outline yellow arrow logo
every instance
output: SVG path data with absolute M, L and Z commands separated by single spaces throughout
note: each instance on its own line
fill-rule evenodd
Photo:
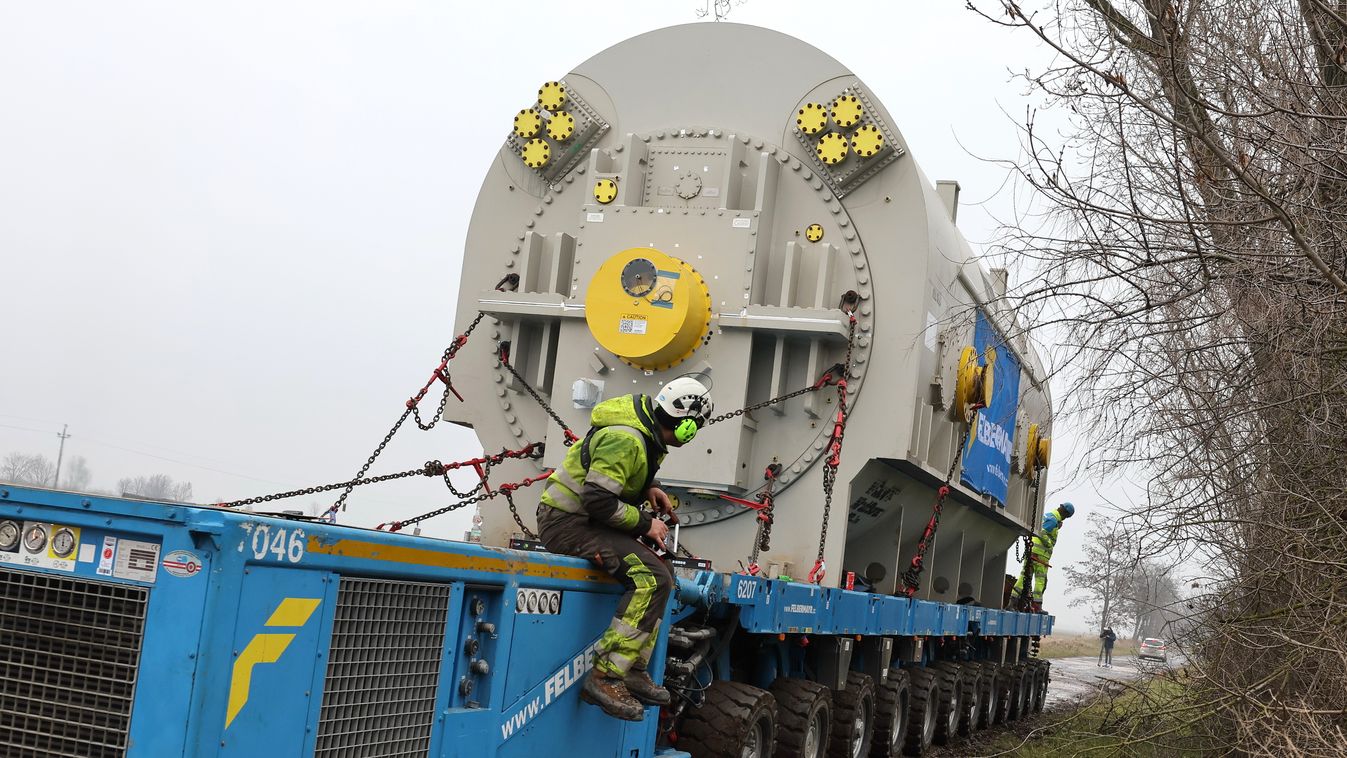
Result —
M 255 635 L 237 658 L 233 666 L 226 718 L 225 729 L 229 726 L 248 701 L 253 668 L 257 665 L 276 663 L 296 635 L 292 633 L 260 633 Z M 284 598 L 265 623 L 266 627 L 279 627 L 302 628 L 321 602 L 320 598 Z

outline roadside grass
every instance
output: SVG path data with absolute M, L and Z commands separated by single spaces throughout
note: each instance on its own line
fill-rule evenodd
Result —
M 992 733 L 961 745 L 961 756 L 1007 756 L 1015 758 L 1075 758 L 1082 755 L 1097 758 L 1192 758 L 1212 754 L 1198 730 L 1189 723 L 1187 715 L 1195 710 L 1187 695 L 1186 674 L 1179 670 L 1100 693 L 1083 707 L 1050 712 L 1008 725 L 1010 731 Z
M 1062 635 L 1054 634 L 1041 638 L 1039 657 L 1048 659 L 1069 657 L 1098 656 L 1103 642 L 1094 635 Z M 1135 640 L 1118 639 L 1115 644 L 1113 652 L 1115 656 L 1136 655 L 1138 644 Z

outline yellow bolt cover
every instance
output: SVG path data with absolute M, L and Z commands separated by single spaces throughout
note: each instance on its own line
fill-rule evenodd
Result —
M 572 115 L 564 111 L 556 111 L 548 122 L 546 129 L 548 136 L 557 141 L 563 141 L 567 140 L 574 134 L 575 128 L 575 120 Z
M 818 141 L 816 148 L 816 153 L 821 161 L 828 165 L 834 165 L 843 161 L 847 156 L 849 149 L 849 142 L 847 138 L 837 133 L 827 133 Z
M 864 115 L 864 110 L 858 98 L 854 95 L 841 95 L 832 102 L 831 117 L 836 124 L 843 128 L 849 128 L 859 123 Z
M 1028 430 L 1022 474 L 1024 478 L 1032 480 L 1038 469 L 1045 468 L 1049 465 L 1051 442 L 1049 437 L 1041 436 L 1040 426 L 1036 424 L 1030 424 Z
M 591 334 L 599 345 L 630 365 L 647 370 L 665 370 L 688 359 L 703 342 L 712 314 L 712 305 L 708 289 L 703 279 L 689 264 L 653 248 L 637 247 L 622 251 L 603 263 L 589 283 L 585 298 L 585 317 Z
M 524 144 L 521 154 L 526 165 L 532 168 L 540 168 L 546 165 L 550 159 L 551 147 L 544 139 L 534 138 Z
M 806 238 L 811 242 L 818 242 L 823 238 L 824 234 L 823 227 L 817 223 L 813 223 L 808 226 L 805 231 Z
M 807 103 L 798 111 L 797 126 L 804 134 L 811 136 L 820 132 L 827 126 L 828 114 L 827 110 L 822 104 L 812 103 Z
M 984 365 L 979 365 L 976 349 L 971 346 L 965 346 L 962 350 L 956 375 L 955 396 L 950 412 L 953 420 L 962 423 L 971 423 L 972 419 L 970 408 L 977 402 L 983 407 L 990 406 L 994 385 L 994 366 L 996 358 L 995 350 L 989 347 L 985 352 L 983 358 Z
M 526 139 L 534 137 L 538 132 L 542 125 L 542 119 L 539 113 L 531 107 L 520 111 L 514 118 L 514 125 L 513 130 L 515 134 L 521 138 Z
M 884 147 L 884 137 L 877 127 L 872 124 L 866 124 L 857 129 L 854 133 L 851 140 L 851 148 L 859 157 L 871 157 Z
M 595 184 L 593 191 L 595 199 L 601 204 L 608 204 L 615 200 L 617 193 L 617 185 L 614 179 L 599 179 Z
M 547 111 L 555 112 L 562 108 L 566 101 L 566 93 L 565 86 L 559 82 L 549 80 L 538 90 L 538 103 Z

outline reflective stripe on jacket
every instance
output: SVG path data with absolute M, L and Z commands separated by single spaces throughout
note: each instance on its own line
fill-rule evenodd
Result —
M 1032 554 L 1042 563 L 1046 565 L 1050 561 L 1064 517 L 1059 507 L 1045 516 L 1042 532 L 1033 536 L 1031 547 Z
M 562 511 L 588 517 L 624 531 L 635 531 L 644 524 L 648 529 L 648 520 L 642 518 L 641 504 L 666 451 L 656 424 L 650 399 L 644 395 L 626 395 L 601 402 L 592 410 L 590 431 L 583 440 L 571 446 L 562 463 L 547 480 L 541 498 L 542 503 Z M 606 493 L 610 497 L 597 497 Z

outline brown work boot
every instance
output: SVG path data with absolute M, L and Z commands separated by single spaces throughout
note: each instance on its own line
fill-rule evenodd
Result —
M 632 669 L 625 678 L 626 689 L 638 700 L 648 705 L 668 705 L 671 701 L 671 695 L 667 689 L 655 683 L 646 670 L 642 669 Z
M 605 713 L 615 718 L 631 721 L 642 721 L 644 717 L 644 708 L 632 695 L 622 680 L 605 674 L 594 668 L 588 675 L 581 690 L 580 696 L 583 701 L 600 706 Z

